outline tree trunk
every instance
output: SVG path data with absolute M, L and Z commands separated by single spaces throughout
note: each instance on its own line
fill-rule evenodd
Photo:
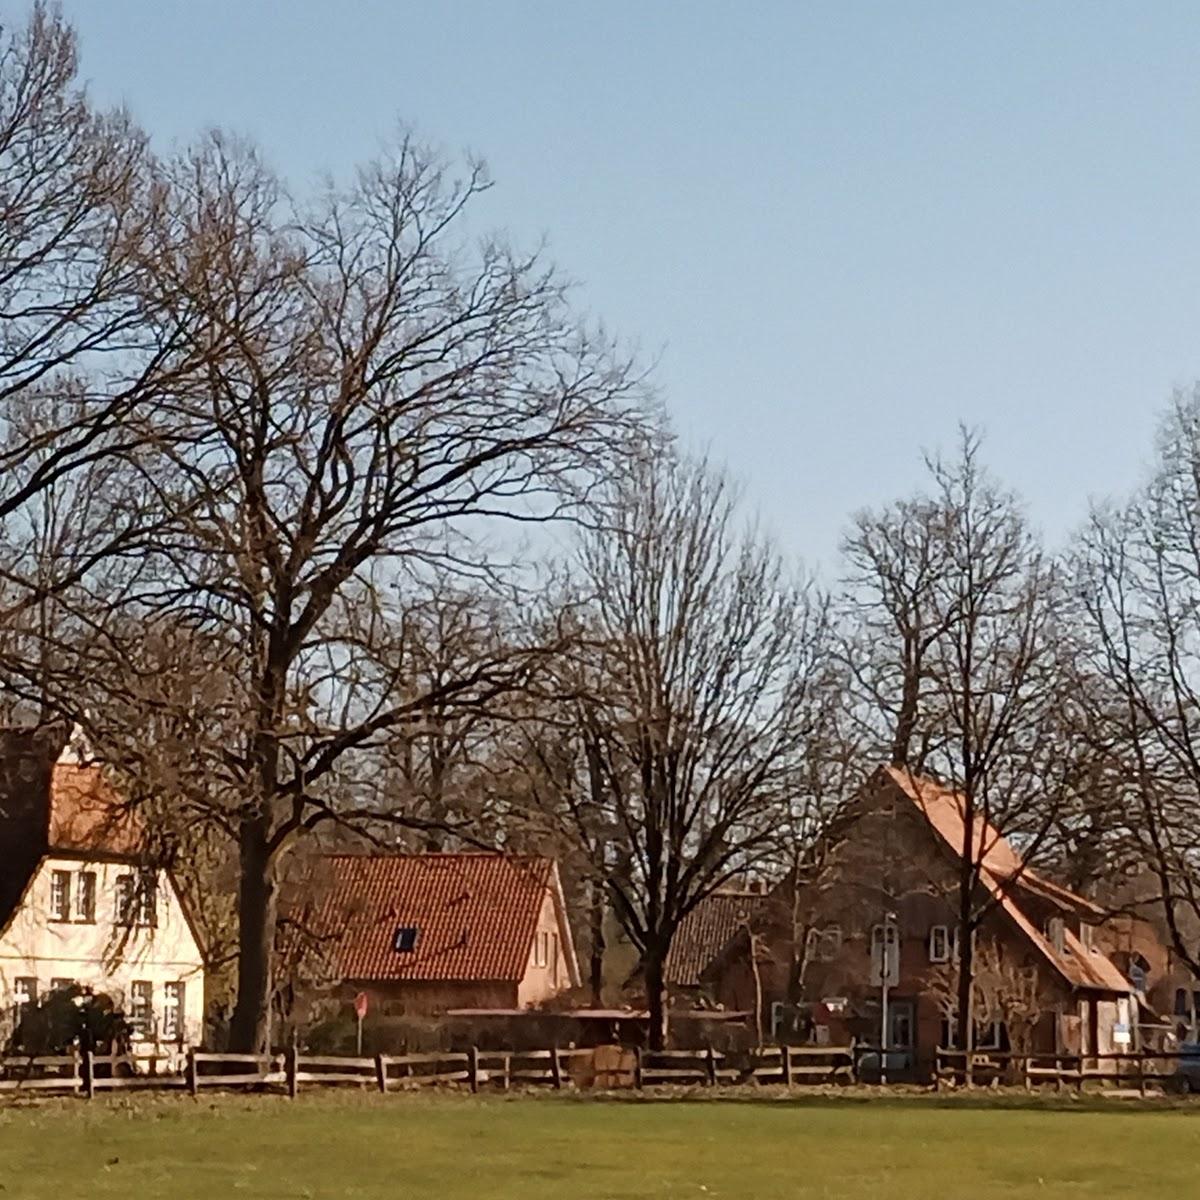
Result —
M 959 1048 L 968 1053 L 972 1052 L 974 1039 L 973 994 L 973 942 L 969 921 L 964 919 L 960 922 L 959 937 L 959 962 L 957 1008 L 959 1032 L 958 1037 Z
M 242 822 L 239 834 L 239 874 L 238 907 L 239 911 L 237 997 L 230 1024 L 229 1050 L 239 1053 L 257 1053 L 266 1047 L 276 900 L 271 860 L 268 848 L 268 826 L 264 819 L 252 819 Z
M 590 942 L 590 982 L 591 1004 L 597 1008 L 603 1007 L 603 973 L 605 946 L 604 933 L 605 895 L 603 885 L 597 881 L 591 883 Z
M 656 947 L 647 950 L 644 959 L 644 976 L 649 1016 L 648 1047 L 651 1051 L 665 1050 L 668 1044 L 669 1007 L 664 967 L 666 954 L 665 950 Z

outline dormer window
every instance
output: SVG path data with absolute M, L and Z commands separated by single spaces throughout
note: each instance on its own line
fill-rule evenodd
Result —
M 401 926 L 396 929 L 393 939 L 393 948 L 396 953 L 410 953 L 414 951 L 418 939 L 419 929 L 415 926 Z

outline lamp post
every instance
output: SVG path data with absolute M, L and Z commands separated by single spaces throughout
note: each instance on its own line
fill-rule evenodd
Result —
M 881 987 L 880 1073 L 880 1084 L 887 1085 L 887 1057 L 890 1040 L 889 1012 L 888 1008 L 893 936 L 898 939 L 895 912 L 889 911 L 884 914 L 881 942 L 881 967 L 880 971 Z

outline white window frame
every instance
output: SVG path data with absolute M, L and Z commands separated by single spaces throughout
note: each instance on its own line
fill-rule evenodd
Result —
M 547 931 L 539 930 L 535 933 L 534 954 L 534 966 L 542 968 L 549 966 L 549 941 L 550 935 Z
M 97 876 L 95 870 L 77 870 L 74 879 L 74 922 L 80 924 L 95 924 L 96 917 Z
M 952 941 L 950 927 L 943 924 L 930 926 L 928 941 L 928 955 L 930 963 L 943 964 L 952 962 Z
M 128 928 L 155 928 L 157 924 L 157 898 L 158 888 L 157 873 L 152 871 L 126 872 L 118 876 L 115 882 L 117 896 L 116 907 L 116 924 Z
M 974 1048 L 980 1050 L 1001 1050 L 1003 1043 L 1003 1031 L 1004 1021 L 997 1019 L 991 1022 L 987 1029 L 986 1034 L 982 1035 L 977 1029 L 977 1040 Z
M 834 922 L 820 930 L 817 946 L 817 957 L 819 961 L 828 962 L 834 961 L 840 952 L 842 946 L 843 934 L 841 926 Z
M 135 1040 L 149 1040 L 153 1037 L 154 1015 L 154 986 L 151 980 L 135 980 L 130 983 L 128 1014 L 127 1018 Z
M 55 923 L 70 923 L 72 914 L 71 894 L 72 890 L 72 872 L 68 870 L 55 869 L 51 871 L 50 890 L 50 920 Z
M 164 1040 L 182 1041 L 185 1028 L 186 996 L 187 986 L 185 981 L 169 981 L 164 986 L 164 997 L 161 1033 Z
M 14 1021 L 19 1023 L 26 1009 L 37 1005 L 39 1001 L 39 985 L 36 977 L 14 977 L 12 990 L 13 1002 L 12 1006 Z

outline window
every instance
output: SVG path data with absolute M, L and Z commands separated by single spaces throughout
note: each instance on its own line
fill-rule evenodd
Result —
M 125 874 L 116 879 L 116 923 L 126 926 L 153 927 L 157 924 L 157 886 L 155 874 L 151 871 L 144 871 L 137 875 Z
M 140 874 L 137 879 L 136 923 L 140 926 L 153 928 L 157 925 L 157 880 L 154 872 L 147 871 Z
M 809 957 L 816 961 L 828 962 L 835 960 L 842 946 L 842 931 L 839 925 L 828 925 L 822 929 L 814 928 L 810 929 L 806 939 Z
M 71 888 L 71 872 L 64 870 L 54 870 L 51 874 L 50 909 L 50 920 L 57 922 L 66 922 L 70 920 L 71 914 L 70 896 Z
M 975 1048 L 981 1050 L 1003 1050 L 1004 1038 L 1004 1023 L 999 1020 L 995 1020 L 986 1025 L 977 1026 L 976 1033 Z
M 53 978 L 50 982 L 50 988 L 51 992 L 62 991 L 76 987 L 76 980 L 69 978 Z
M 550 934 L 545 931 L 539 931 L 535 934 L 534 949 L 534 965 L 538 967 L 545 967 L 549 965 L 550 959 Z
M 76 923 L 95 923 L 96 876 L 94 871 L 87 870 L 77 872 L 75 878 L 75 906 L 74 919 Z
M 1095 930 L 1094 926 L 1082 921 L 1080 923 L 1079 939 L 1084 948 L 1090 951 L 1094 950 L 1094 940 Z
M 949 963 L 951 957 L 949 929 L 944 925 L 935 925 L 930 928 L 929 935 L 929 959 L 931 963 Z
M 168 982 L 165 986 L 165 995 L 162 1028 L 162 1037 L 166 1040 L 182 1040 L 184 1035 L 185 989 L 185 983 L 180 982 Z
M 116 882 L 116 901 L 115 905 L 116 921 L 119 925 L 128 926 L 133 924 L 135 892 L 135 877 L 131 874 L 125 874 L 117 877 Z
M 153 1014 L 153 984 L 149 981 L 134 981 L 131 985 L 129 1015 L 129 1023 L 135 1037 L 143 1040 L 152 1036 Z
M 26 1011 L 38 1003 L 38 982 L 36 978 L 22 977 L 16 977 L 13 983 L 13 1012 L 15 1021 L 19 1022 Z
M 1189 995 L 1187 990 L 1183 988 L 1177 988 L 1175 992 L 1174 1015 L 1178 1017 L 1190 1018 L 1189 999 Z
M 419 931 L 417 926 L 403 926 L 396 929 L 393 940 L 393 950 L 398 953 L 411 953 L 415 948 Z

